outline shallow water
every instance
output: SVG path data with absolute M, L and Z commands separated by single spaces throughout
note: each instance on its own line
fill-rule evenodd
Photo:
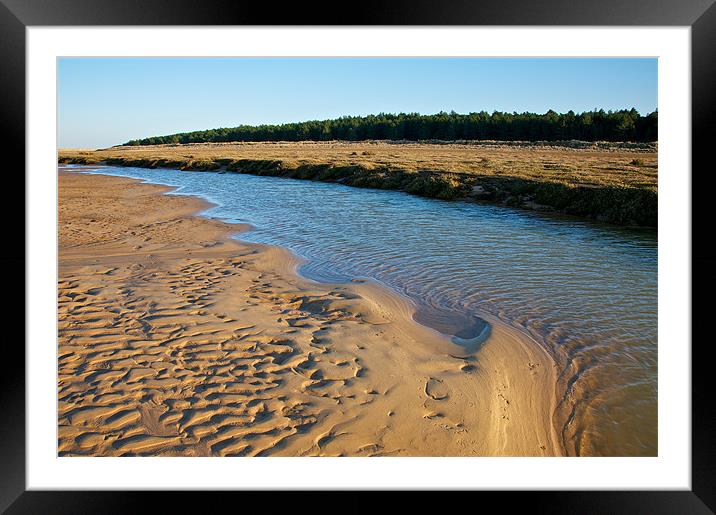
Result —
M 625 456 L 657 454 L 657 234 L 653 231 L 633 230 L 496 206 L 420 198 L 399 192 L 352 188 L 335 184 L 226 173 L 107 167 L 100 173 L 133 177 L 180 188 L 175 193 L 201 196 L 217 205 L 203 214 L 232 222 L 250 223 L 256 229 L 240 235 L 241 240 L 285 246 L 308 261 L 299 272 L 318 281 L 345 281 L 363 277 L 375 279 L 413 299 L 420 308 L 416 320 L 448 334 L 469 338 L 484 329 L 479 315 L 490 314 L 527 332 L 553 354 L 559 366 L 561 401 L 555 417 L 570 454 Z

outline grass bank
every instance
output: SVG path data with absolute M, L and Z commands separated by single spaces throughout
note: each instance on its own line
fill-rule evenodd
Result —
M 131 147 L 115 147 L 103 150 L 60 150 L 59 163 L 98 164 L 152 168 L 172 168 L 190 171 L 219 171 L 331 182 L 357 187 L 399 190 L 421 196 L 449 200 L 485 201 L 521 208 L 555 211 L 622 225 L 657 227 L 657 162 L 656 145 L 593 144 L 551 143 L 542 145 L 490 142 L 477 145 L 464 143 L 322 142 L 270 143 L 256 143 L 166 145 Z

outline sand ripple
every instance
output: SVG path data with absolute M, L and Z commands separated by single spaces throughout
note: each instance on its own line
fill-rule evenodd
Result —
M 520 340 L 498 328 L 479 355 L 463 355 L 442 336 L 411 321 L 411 304 L 372 285 L 316 285 L 291 274 L 297 260 L 281 249 L 238 243 L 225 237 L 238 228 L 191 216 L 204 205 L 196 199 L 158 195 L 164 188 L 139 184 L 126 179 L 60 173 L 60 253 L 58 295 L 58 454 L 63 455 L 124 456 L 265 456 L 489 455 L 494 454 L 539 455 L 561 453 L 551 428 L 554 376 L 545 355 L 518 344 Z

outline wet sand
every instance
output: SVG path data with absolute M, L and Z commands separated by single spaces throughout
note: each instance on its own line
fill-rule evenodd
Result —
M 194 216 L 209 205 L 199 198 L 162 195 L 171 189 L 129 179 L 59 171 L 58 396 L 58 451 L 59 455 L 134 456 L 550 456 L 564 454 L 553 424 L 556 376 L 551 357 L 521 333 L 494 320 L 489 339 L 474 353 L 413 320 L 414 307 L 408 300 L 372 283 L 319 284 L 295 275 L 298 258 L 281 248 L 239 242 L 229 237 L 245 228 Z

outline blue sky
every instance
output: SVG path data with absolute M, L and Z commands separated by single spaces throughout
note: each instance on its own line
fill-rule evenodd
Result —
M 657 109 L 657 59 L 595 58 L 568 59 L 550 58 L 270 58 L 62 58 L 58 60 L 59 144 L 61 148 L 98 148 L 121 144 L 129 139 L 245 124 L 279 123 L 380 113 L 417 112 L 425 114 L 454 110 L 459 113 L 494 110 L 543 113 L 550 109 L 560 112 L 597 109 L 614 110 L 634 107 L 644 115 Z

